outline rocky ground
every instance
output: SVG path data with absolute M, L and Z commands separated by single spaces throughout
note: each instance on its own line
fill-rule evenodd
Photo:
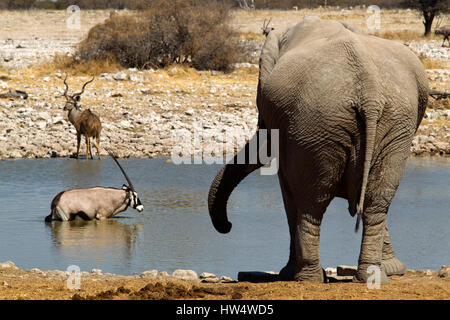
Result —
M 330 282 L 325 284 L 305 282 L 300 283 L 292 282 L 275 281 L 266 275 L 266 280 L 261 282 L 255 278 L 234 279 L 224 276 L 218 277 L 213 274 L 205 272 L 199 275 L 193 270 L 176 270 L 170 275 L 166 272 L 159 272 L 155 270 L 146 271 L 139 275 L 122 276 L 124 275 L 103 274 L 101 270 L 94 269 L 90 272 L 81 272 L 79 283 L 74 277 L 75 273 L 53 270 L 45 271 L 37 269 L 25 270 L 18 269 L 12 261 L 0 263 L 0 299 L 53 300 L 97 300 L 108 299 L 135 300 L 148 299 L 155 300 L 166 299 L 249 300 L 263 300 L 294 299 L 298 300 L 321 299 L 351 300 L 378 299 L 407 299 L 412 300 L 441 299 L 446 300 L 450 299 L 450 266 L 443 266 L 439 271 L 427 270 L 407 270 L 404 276 L 393 276 L 389 278 L 389 284 L 381 284 L 379 288 L 370 288 L 365 284 L 349 283 L 351 276 L 336 277 L 332 268 L 328 268 Z
M 174 147 L 178 148 L 177 155 L 191 156 L 194 152 L 194 135 L 202 138 L 203 143 L 195 148 L 195 155 L 200 156 L 211 145 L 211 153 L 218 154 L 217 148 L 231 136 L 238 138 L 250 137 L 256 128 L 257 114 L 255 105 L 256 67 L 250 65 L 231 74 L 214 74 L 176 67 L 167 70 L 153 71 L 126 70 L 113 74 L 101 74 L 82 96 L 82 106 L 88 107 L 102 119 L 101 154 L 107 155 L 105 149 L 112 149 L 120 157 L 143 157 L 170 156 Z M 28 99 L 0 99 L 0 158 L 28 158 L 63 157 L 72 155 L 76 150 L 76 130 L 67 120 L 67 114 L 63 110 L 64 98 L 55 98 L 63 91 L 62 75 L 58 73 L 31 81 L 29 76 L 18 73 L 16 82 L 20 88 L 28 93 Z M 87 77 L 68 78 L 68 82 L 73 90 L 79 91 L 83 81 L 88 81 Z M 83 145 L 81 151 L 84 156 L 85 151 Z M 241 145 L 235 145 L 230 152 Z

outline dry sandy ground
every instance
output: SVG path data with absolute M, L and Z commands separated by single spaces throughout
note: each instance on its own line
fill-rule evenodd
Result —
M 342 282 L 322 284 L 307 282 L 273 282 L 261 283 L 239 282 L 216 284 L 184 281 L 140 279 L 116 280 L 82 280 L 80 290 L 68 290 L 66 281 L 45 279 L 34 276 L 32 271 L 16 270 L 0 271 L 0 299 L 14 300 L 18 299 L 33 300 L 118 300 L 169 300 L 178 299 L 193 300 L 197 299 L 208 300 L 309 300 L 434 300 L 450 300 L 450 278 L 440 278 L 435 271 L 428 274 L 423 271 L 407 271 L 404 276 L 393 276 L 389 278 L 390 283 L 381 285 L 379 289 L 369 289 L 366 284 Z

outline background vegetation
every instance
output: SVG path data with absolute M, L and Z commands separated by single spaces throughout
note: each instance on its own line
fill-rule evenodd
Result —
M 149 68 L 161 68 L 174 63 L 188 63 L 193 67 L 199 70 L 209 70 L 230 71 L 238 55 L 236 44 L 233 40 L 234 33 L 227 22 L 229 17 L 229 7 L 216 1 L 202 0 L 192 0 L 188 1 L 178 0 L 154 0 L 145 11 L 128 14 L 114 15 L 102 23 L 93 27 L 89 32 L 87 37 L 79 46 L 76 58 L 82 61 L 105 60 L 112 59 L 124 67 Z
M 122 9 L 126 8 L 131 9 L 145 9 L 153 5 L 154 0 L 2 0 L 0 3 L 0 9 L 27 9 L 34 8 L 57 9 L 65 9 L 70 5 L 77 5 L 82 9 L 105 9 L 107 8 Z M 319 6 L 336 6 L 345 7 L 361 5 L 377 5 L 384 8 L 393 8 L 404 7 L 405 0 L 254 0 L 255 7 L 259 9 L 289 9 L 296 5 L 299 8 L 315 8 Z M 248 5 L 251 5 L 251 0 L 216 0 L 216 2 L 238 7 L 242 3 L 246 1 Z M 409 0 L 409 2 L 440 2 L 444 2 L 441 0 Z

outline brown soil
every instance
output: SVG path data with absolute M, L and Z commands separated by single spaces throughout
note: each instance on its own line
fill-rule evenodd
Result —
M 404 276 L 393 276 L 389 278 L 390 284 L 382 284 L 380 289 L 368 289 L 366 284 L 346 282 L 338 282 L 325 284 L 305 282 L 279 282 L 257 283 L 244 282 L 222 283 L 207 283 L 166 280 L 155 280 L 140 278 L 124 280 L 81 280 L 81 290 L 69 290 L 66 285 L 66 281 L 41 278 L 32 275 L 33 271 L 13 270 L 1 270 L 0 275 L 0 299 L 14 300 L 18 299 L 27 300 L 168 300 L 176 299 L 191 300 L 292 300 L 403 300 L 450 300 L 450 278 L 439 278 L 435 271 L 431 276 L 423 271 L 407 271 Z

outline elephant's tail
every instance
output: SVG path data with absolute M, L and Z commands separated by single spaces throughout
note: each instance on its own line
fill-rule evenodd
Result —
M 357 210 L 357 219 L 355 227 L 355 232 L 357 232 L 359 228 L 361 217 L 363 213 L 364 209 L 364 202 L 365 196 L 371 164 L 373 156 L 375 143 L 376 133 L 376 128 L 378 117 L 378 111 L 374 109 L 367 108 L 362 110 L 362 115 L 365 122 L 365 152 L 363 168 L 363 174 L 361 190 L 359 202 Z
M 234 158 L 232 162 L 223 167 L 214 179 L 209 190 L 208 203 L 209 212 L 213 225 L 218 232 L 223 233 L 228 233 L 231 229 L 232 224 L 228 221 L 226 208 L 228 199 L 235 187 L 248 175 L 264 165 L 264 164 L 260 162 L 259 151 L 259 141 L 257 141 L 259 136 L 258 131 L 253 138 L 245 146 Z M 252 148 L 250 148 L 251 143 L 257 142 L 257 155 L 251 154 Z

